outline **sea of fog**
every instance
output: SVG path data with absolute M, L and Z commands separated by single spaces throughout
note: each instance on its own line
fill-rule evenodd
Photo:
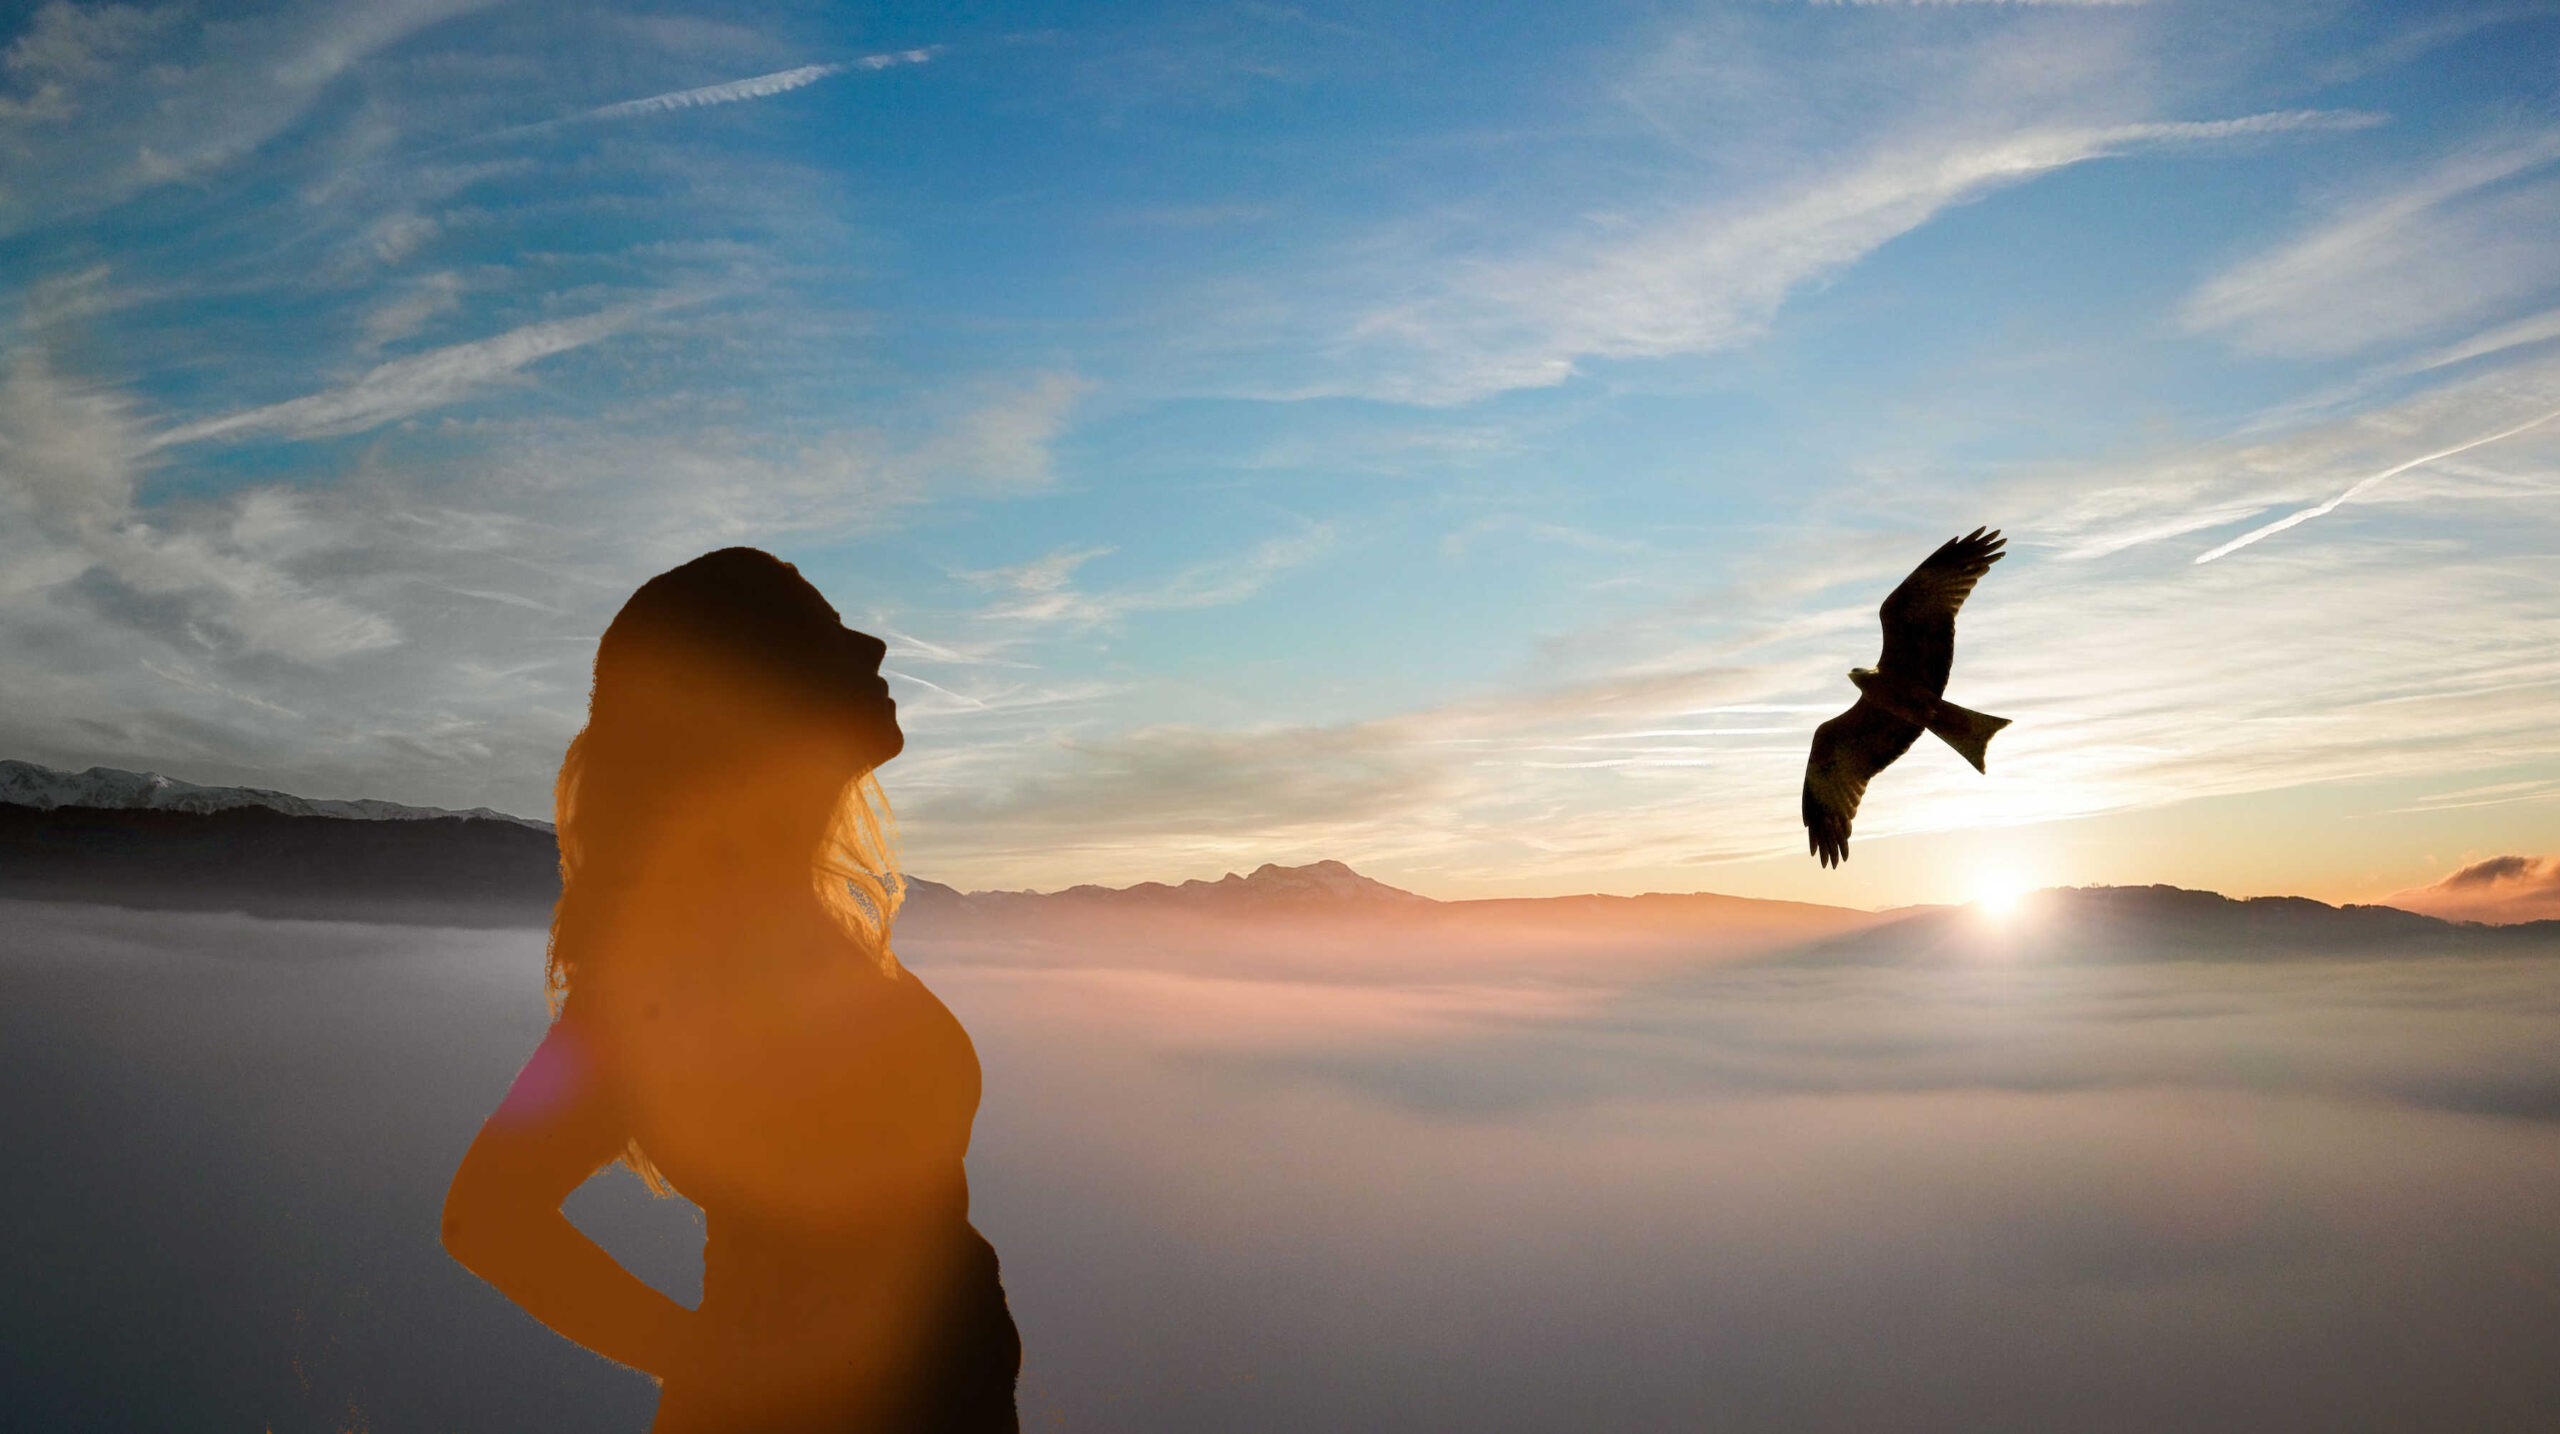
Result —
M 1444 963 L 1400 981 L 1390 952 L 1357 981 L 1239 978 L 1211 951 L 1187 971 L 1004 959 L 906 942 L 903 954 L 969 1026 L 988 1072 L 971 1167 L 977 1222 L 998 1248 L 1025 1345 L 1026 1430 L 2479 1430 L 2536 1427 L 2560 1399 L 2560 962 L 2382 961 L 1912 971 L 1745 966 L 1466 983 Z M 14 1428 L 276 1431 L 641 1430 L 653 1386 L 550 1335 L 441 1255 L 435 1219 L 453 1163 L 541 1031 L 540 932 L 359 925 L 0 902 L 0 1382 Z M 610 1173 L 572 1199 L 572 1216 L 643 1274 L 689 1303 L 698 1279 L 699 1217 Z

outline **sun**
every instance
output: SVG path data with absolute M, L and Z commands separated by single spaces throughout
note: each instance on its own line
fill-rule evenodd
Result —
M 1983 914 L 1995 920 L 2004 920 L 2015 911 L 2026 890 L 2026 883 L 2010 872 L 1985 873 L 1975 884 L 1974 904 Z

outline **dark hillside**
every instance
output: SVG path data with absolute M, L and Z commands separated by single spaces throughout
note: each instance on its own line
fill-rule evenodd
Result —
M 510 821 L 454 817 L 393 821 L 290 815 L 254 806 L 209 812 L 0 805 L 0 897 L 184 909 L 228 910 L 263 916 L 487 926 L 545 925 L 557 893 L 556 850 L 550 833 Z

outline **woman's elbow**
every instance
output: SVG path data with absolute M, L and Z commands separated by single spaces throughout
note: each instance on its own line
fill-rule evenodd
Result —
M 479 1251 L 474 1247 L 486 1227 L 486 1222 L 477 1216 L 458 1188 L 449 1192 L 441 1214 L 440 1237 L 442 1247 L 448 1255 L 467 1268 L 476 1268 Z
M 511 1222 L 505 1201 L 495 1198 L 485 1182 L 471 1179 L 468 1168 L 450 1186 L 440 1218 L 440 1241 L 447 1254 L 475 1273 L 484 1273 L 494 1249 L 506 1243 L 506 1231 Z

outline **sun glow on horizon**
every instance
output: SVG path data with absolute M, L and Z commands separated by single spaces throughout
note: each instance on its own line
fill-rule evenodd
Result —
M 2013 872 L 1997 871 L 1984 874 L 1977 879 L 1973 904 L 1988 918 L 1995 921 L 2004 921 L 2015 912 L 2028 889 L 2028 883 Z

